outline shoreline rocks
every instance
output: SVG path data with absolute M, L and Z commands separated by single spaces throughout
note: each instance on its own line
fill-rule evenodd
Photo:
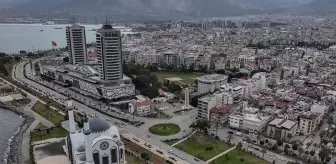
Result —
M 15 164 L 22 163 L 21 150 L 21 146 L 23 134 L 34 120 L 34 119 L 26 115 L 25 113 L 9 107 L 2 104 L 0 104 L 0 108 L 4 110 L 8 110 L 15 113 L 20 116 L 24 118 L 24 120 L 20 125 L 17 132 L 13 135 L 9 144 L 9 151 L 6 158 L 7 162 L 7 164 Z

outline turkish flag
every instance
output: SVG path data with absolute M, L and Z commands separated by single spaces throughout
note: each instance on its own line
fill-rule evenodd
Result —
M 55 47 L 57 46 L 57 43 L 53 41 L 52 42 L 52 46 Z

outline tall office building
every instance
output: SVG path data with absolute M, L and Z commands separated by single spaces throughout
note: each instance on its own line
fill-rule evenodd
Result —
M 104 24 L 101 29 L 97 30 L 96 38 L 96 42 L 98 57 L 99 71 L 100 77 L 102 80 L 109 81 L 115 81 L 123 79 L 122 62 L 122 52 L 121 37 L 121 33 L 119 30 L 113 29 L 112 25 Z
M 66 34 L 68 50 L 70 56 L 69 57 L 69 62 L 72 64 L 86 63 L 86 43 L 85 28 L 82 26 L 76 25 L 72 25 L 74 26 L 67 26 L 66 29 Z

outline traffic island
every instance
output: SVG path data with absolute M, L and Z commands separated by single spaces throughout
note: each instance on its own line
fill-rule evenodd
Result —
M 165 123 L 161 124 L 158 124 L 154 125 L 149 128 L 149 131 L 153 134 L 161 136 L 168 136 L 176 134 L 180 132 L 181 131 L 180 127 L 176 124 L 170 123 Z

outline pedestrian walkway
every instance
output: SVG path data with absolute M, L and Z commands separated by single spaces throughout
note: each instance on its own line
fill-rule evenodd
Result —
M 35 120 L 26 130 L 23 134 L 22 139 L 21 151 L 22 161 L 23 164 L 29 164 L 31 163 L 30 158 L 30 132 L 35 129 L 38 124 L 39 123 L 41 123 L 37 120 Z
M 236 146 L 233 147 L 227 150 L 220 154 L 219 154 L 216 156 L 206 161 L 206 163 L 209 163 L 218 158 L 227 153 L 228 153 L 233 150 L 236 149 Z
M 195 131 L 190 134 L 190 135 L 179 141 L 171 145 L 171 146 L 175 146 L 180 143 L 181 143 L 189 138 L 197 132 L 196 129 Z

